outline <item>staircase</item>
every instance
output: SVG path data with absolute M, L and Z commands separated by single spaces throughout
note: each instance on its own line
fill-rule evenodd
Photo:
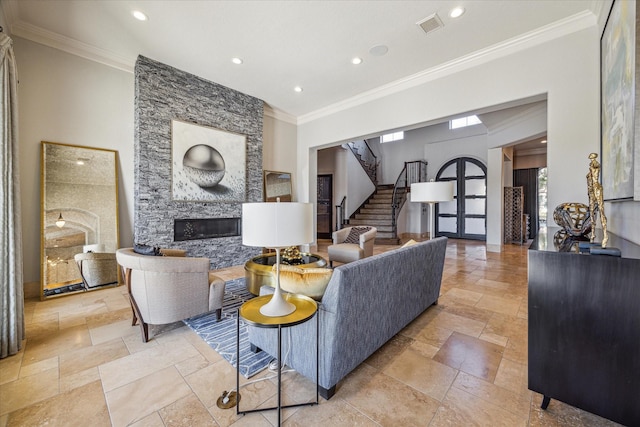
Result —
M 382 186 L 378 186 L 375 193 L 365 202 L 351 218 L 349 221 L 349 226 L 362 226 L 366 225 L 376 227 L 377 231 L 375 243 L 380 244 L 398 245 L 400 241 L 396 234 L 393 224 L 392 198 L 393 196 L 393 185 L 386 185 Z
M 361 140 L 344 144 L 343 147 L 349 148 L 374 185 L 377 185 L 377 174 L 378 162 L 377 158 L 365 140 Z

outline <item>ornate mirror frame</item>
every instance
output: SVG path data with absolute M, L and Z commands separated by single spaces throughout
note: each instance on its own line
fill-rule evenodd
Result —
M 292 186 L 291 173 L 287 172 L 272 171 L 264 170 L 264 202 L 275 202 L 279 197 L 281 202 L 292 202 Z
M 110 286 L 117 286 L 119 279 L 115 253 L 119 246 L 117 151 L 105 149 L 42 141 L 41 150 L 41 299 Z

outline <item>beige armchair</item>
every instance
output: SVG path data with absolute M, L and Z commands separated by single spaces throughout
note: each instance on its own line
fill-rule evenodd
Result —
M 210 262 L 208 258 L 193 258 L 177 256 L 157 256 L 141 255 L 134 252 L 132 248 L 124 248 L 116 251 L 117 262 L 123 269 L 133 313 L 132 326 L 140 319 L 143 342 L 147 342 L 149 337 L 148 324 L 159 325 L 171 323 L 214 310 L 220 320 L 226 282 L 209 272 Z
M 337 231 L 333 232 L 332 236 L 333 240 L 333 244 L 328 247 L 328 253 L 330 266 L 333 267 L 333 261 L 344 263 L 352 262 L 372 255 L 377 229 L 374 227 L 347 227 Z
M 73 257 L 78 267 L 85 289 L 96 288 L 94 287 L 116 284 L 118 283 L 118 270 L 115 253 L 88 252 L 86 253 L 78 253 Z

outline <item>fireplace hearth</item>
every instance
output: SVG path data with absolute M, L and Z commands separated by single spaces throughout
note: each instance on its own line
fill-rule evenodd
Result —
M 174 241 L 198 240 L 237 236 L 241 236 L 241 218 L 211 218 L 207 219 L 174 219 Z

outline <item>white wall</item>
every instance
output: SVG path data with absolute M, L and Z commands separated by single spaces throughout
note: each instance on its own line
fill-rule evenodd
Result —
M 132 245 L 133 235 L 133 133 L 134 111 L 134 83 L 133 74 L 118 70 L 13 36 L 19 80 L 19 146 L 23 236 L 24 280 L 28 283 L 39 282 L 40 233 L 40 161 L 41 141 L 47 141 L 118 150 L 120 245 Z
M 450 160 L 463 156 L 477 159 L 486 165 L 487 145 L 487 137 L 486 130 L 483 125 L 453 130 L 449 129 L 448 122 L 405 132 L 406 143 L 400 143 L 397 147 L 402 149 L 406 146 L 410 147 L 407 159 L 424 160 L 428 162 L 426 180 L 435 179 L 438 171 Z M 400 212 L 406 215 L 404 228 L 400 228 L 400 221 L 398 225 L 398 233 L 402 232 L 422 234 L 428 232 L 431 219 L 429 209 L 426 203 L 423 208 L 420 204 L 410 203 Z M 401 150 L 395 149 L 392 154 L 399 158 L 393 162 L 398 164 L 403 155 Z M 400 171 L 393 170 L 396 176 Z
M 586 158 L 591 151 L 599 151 L 599 34 L 594 17 L 569 24 L 565 34 L 551 40 L 547 38 L 531 39 L 519 45 L 496 51 L 447 71 L 427 76 L 416 85 L 403 91 L 347 105 L 335 113 L 303 119 L 298 128 L 299 164 L 308 164 L 310 148 L 337 141 L 349 140 L 382 133 L 387 130 L 411 127 L 460 113 L 481 110 L 486 107 L 546 94 L 548 102 L 548 136 L 549 206 L 556 206 L 566 200 L 586 201 L 584 186 L 584 163 L 565 160 Z M 488 207 L 501 200 L 501 180 L 491 183 L 497 188 L 488 188 L 488 199 L 496 198 L 497 202 L 488 200 Z M 499 228 L 488 224 L 488 241 L 500 242 Z M 300 189 L 309 201 L 309 191 L 312 186 L 310 182 L 308 187 Z
M 284 172 L 288 172 L 292 174 L 292 184 L 294 191 L 294 201 L 297 201 L 295 188 L 296 188 L 298 179 L 296 163 L 297 129 L 296 124 L 281 120 L 267 113 L 264 117 L 263 122 L 263 169 L 268 170 Z

